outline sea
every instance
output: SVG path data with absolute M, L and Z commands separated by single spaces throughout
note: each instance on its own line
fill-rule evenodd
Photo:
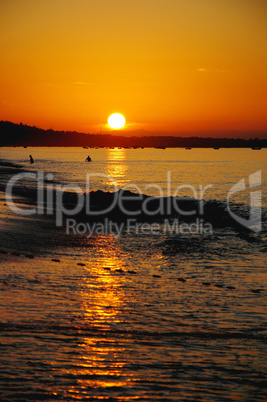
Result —
M 267 199 L 267 150 L 223 148 L 219 149 L 146 148 L 142 149 L 106 148 L 1 147 L 0 155 L 0 401 L 252 401 L 267 401 L 266 305 Z M 119 209 L 128 209 L 123 217 L 103 209 L 104 202 L 112 195 Z M 151 200 L 159 200 L 156 211 L 145 210 Z M 168 212 L 161 210 L 161 199 L 172 205 Z M 86 205 L 91 195 L 94 205 Z M 97 218 L 101 212 L 103 217 L 98 223 Z M 30 165 L 29 154 L 35 162 Z M 146 195 L 144 204 L 140 194 Z M 85 161 L 89 154 L 92 162 Z

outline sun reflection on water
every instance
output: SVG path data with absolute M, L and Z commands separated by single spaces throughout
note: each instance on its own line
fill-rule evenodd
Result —
M 85 278 L 85 286 L 81 291 L 82 301 L 86 322 L 93 323 L 94 327 L 109 328 L 120 322 L 119 314 L 124 303 L 125 294 L 123 287 L 123 276 L 118 273 L 123 270 L 125 263 L 120 253 L 120 249 L 112 235 L 108 236 L 96 236 L 95 241 L 95 250 L 97 250 L 97 254 L 94 259 L 94 266 L 88 269 L 88 278 Z M 93 277 L 89 274 L 93 273 Z
M 128 167 L 126 163 L 126 158 L 125 149 L 123 148 L 111 148 L 113 149 L 108 149 L 107 160 L 106 174 L 110 176 L 115 179 L 115 181 L 119 187 L 121 187 L 130 181 L 126 179 L 127 170 L 128 172 Z M 110 185 L 112 185 L 111 182 Z
M 85 283 L 81 291 L 81 298 L 85 325 L 89 325 L 90 330 L 93 329 L 91 336 L 85 335 L 79 345 L 81 349 L 80 360 L 79 365 L 75 371 L 75 375 L 77 379 L 77 386 L 68 391 L 79 394 L 79 397 L 89 389 L 94 389 L 101 394 L 107 389 L 113 387 L 128 387 L 131 382 L 124 372 L 127 362 L 124 356 L 128 349 L 130 340 L 126 337 L 116 336 L 116 329 L 121 321 L 120 314 L 127 301 L 124 289 L 124 275 L 120 274 L 125 268 L 126 263 L 121 255 L 120 248 L 113 236 L 96 236 L 94 239 L 97 252 L 93 260 L 93 266 L 87 268 L 88 272 L 88 278 L 84 277 Z M 98 399 L 102 399 L 99 394 Z

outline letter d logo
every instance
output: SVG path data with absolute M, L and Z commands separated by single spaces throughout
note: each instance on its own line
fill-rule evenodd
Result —
M 227 208 L 230 215 L 239 223 L 245 227 L 251 230 L 256 232 L 260 232 L 262 227 L 261 224 L 261 190 L 255 191 L 250 191 L 250 212 L 248 220 L 239 216 L 230 210 L 230 197 L 237 192 L 245 190 L 246 188 L 245 180 L 243 178 L 231 188 L 228 194 L 227 201 Z M 253 188 L 261 185 L 261 170 L 253 173 L 249 176 L 249 187 Z

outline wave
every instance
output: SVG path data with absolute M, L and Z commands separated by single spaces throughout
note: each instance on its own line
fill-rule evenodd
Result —
M 249 219 L 249 207 L 244 204 L 232 203 L 228 206 L 226 200 L 198 200 L 194 198 L 186 197 L 159 197 L 136 193 L 126 190 L 121 189 L 113 192 L 108 192 L 101 190 L 92 191 L 80 194 L 70 191 L 61 191 L 55 186 L 55 182 L 50 182 L 48 187 L 44 179 L 43 184 L 43 190 L 40 198 L 37 185 L 37 180 L 22 180 L 14 185 L 12 189 L 12 195 L 15 196 L 23 197 L 34 204 L 42 202 L 45 212 L 49 207 L 50 213 L 52 209 L 55 217 L 57 211 L 61 209 L 62 219 L 66 219 L 70 215 L 78 221 L 85 222 L 102 222 L 107 219 L 117 222 L 123 222 L 131 218 L 141 222 L 160 222 L 167 218 L 174 219 L 178 218 L 180 222 L 196 222 L 196 220 L 211 224 L 214 228 L 232 228 L 245 235 L 252 232 L 236 220 L 234 216 L 238 216 L 243 219 Z M 10 162 L 0 161 L 0 191 L 5 191 L 7 182 L 11 175 L 24 172 L 25 173 L 29 172 L 18 165 Z M 266 221 L 267 213 L 266 209 L 262 208 L 262 217 L 264 224 Z M 230 208 L 233 213 L 228 213 Z M 265 233 L 266 229 L 264 226 L 263 230 Z

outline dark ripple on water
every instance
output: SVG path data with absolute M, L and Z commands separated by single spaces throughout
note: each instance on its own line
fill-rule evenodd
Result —
M 162 333 L 146 331 L 103 331 L 88 327 L 66 326 L 20 325 L 5 324 L 0 327 L 2 335 L 1 351 L 0 386 L 4 400 L 85 400 L 107 398 L 111 400 L 154 400 L 158 401 L 199 400 L 200 394 L 205 401 L 228 401 L 237 399 L 248 400 L 254 396 L 256 401 L 264 401 L 265 379 L 263 372 L 264 360 L 258 359 L 256 366 L 253 356 L 260 354 L 263 348 L 264 337 L 241 333 L 223 333 L 180 332 Z M 12 370 L 8 369 L 7 358 L 12 350 Z

